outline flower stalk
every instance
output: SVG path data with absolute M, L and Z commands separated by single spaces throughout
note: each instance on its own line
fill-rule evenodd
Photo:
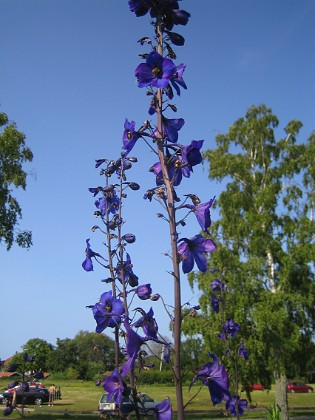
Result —
M 155 118 L 155 123 L 146 120 L 138 130 L 134 121 L 125 120 L 122 142 L 123 150 L 118 160 L 98 159 L 95 166 L 107 165 L 100 173 L 106 176 L 106 187 L 90 188 L 91 193 L 102 196 L 95 203 L 98 209 L 96 213 L 106 225 L 105 230 L 108 264 L 103 263 L 104 257 L 92 250 L 88 239 L 86 243 L 86 257 L 82 265 L 86 271 L 93 271 L 93 259 L 110 271 L 111 291 L 103 293 L 97 303 L 91 306 L 97 324 L 96 331 L 100 333 L 106 328 L 114 328 L 116 345 L 115 360 L 115 370 L 103 381 L 103 388 L 108 394 L 108 401 L 114 401 L 119 407 L 120 417 L 124 418 L 134 411 L 138 420 L 148 412 L 142 402 L 137 381 L 142 369 L 154 366 L 146 364 L 146 345 L 150 350 L 150 342 L 161 345 L 163 350 L 157 358 L 159 362 L 167 364 L 173 370 L 177 404 L 177 419 L 184 420 L 184 408 L 190 403 L 193 397 L 185 404 L 183 400 L 181 358 L 182 322 L 187 313 L 196 316 L 199 305 L 184 311 L 181 299 L 181 269 L 184 274 L 190 273 L 196 265 L 200 272 L 208 271 L 207 254 L 216 251 L 216 244 L 209 238 L 211 222 L 210 211 L 214 198 L 204 203 L 194 194 L 186 194 L 183 203 L 175 191 L 183 179 L 191 176 L 194 166 L 202 162 L 201 148 L 204 140 L 194 140 L 186 147 L 178 142 L 179 133 L 185 122 L 183 118 L 168 118 L 168 112 L 177 112 L 177 107 L 171 102 L 175 93 L 179 96 L 182 89 L 187 89 L 183 76 L 185 64 L 176 65 L 173 61 L 176 57 L 171 45 L 182 46 L 185 40 L 182 36 L 172 31 L 174 25 L 186 25 L 190 16 L 188 12 L 179 9 L 179 0 L 129 0 L 130 10 L 140 17 L 150 12 L 154 29 L 154 41 L 147 37 L 141 38 L 140 43 L 149 47 L 150 52 L 140 55 L 145 61 L 138 65 L 135 72 L 139 88 L 146 88 L 150 100 L 149 115 Z M 158 160 L 149 170 L 155 177 L 155 185 L 146 191 L 143 197 L 151 202 L 153 198 L 161 205 L 163 213 L 158 213 L 159 220 L 168 223 L 171 253 L 166 255 L 170 257 L 172 269 L 167 270 L 172 277 L 174 290 L 174 305 L 167 305 L 159 293 L 152 294 L 151 283 L 139 284 L 138 277 L 134 274 L 132 262 L 127 247 L 135 242 L 136 238 L 132 233 L 124 233 L 123 202 L 127 197 L 127 192 L 140 189 L 138 183 L 127 181 L 126 171 L 138 160 L 129 154 L 140 140 L 147 144 Z M 210 352 L 211 361 L 201 367 L 191 384 L 199 380 L 208 387 L 213 405 L 225 401 L 230 410 L 238 416 L 244 404 L 237 397 L 231 396 L 229 389 L 229 379 L 224 366 L 220 364 L 217 356 Z M 147 311 L 140 307 L 133 308 L 136 296 L 142 301 L 149 300 L 154 303 L 160 299 L 171 320 L 173 344 L 161 338 L 152 307 Z M 202 231 L 191 238 L 179 238 L 177 226 L 186 226 L 186 220 L 190 214 L 194 214 Z M 167 398 L 152 409 L 157 420 L 170 420 L 172 416 L 171 400 Z M 237 328 L 235 323 L 228 321 L 224 325 L 223 337 L 234 336 Z M 211 300 L 217 312 L 220 302 L 216 297 Z M 116 176 L 118 183 L 109 184 L 109 179 Z M 179 217 L 182 210 L 186 213 L 183 217 Z M 122 355 L 125 361 L 120 363 Z

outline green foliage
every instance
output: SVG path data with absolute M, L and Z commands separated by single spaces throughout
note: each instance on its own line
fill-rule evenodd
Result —
M 79 374 L 77 370 L 74 368 L 70 366 L 63 372 L 63 375 L 64 379 L 71 380 L 77 380 L 79 378 Z M 60 373 L 58 374 L 62 377 L 60 374 Z
M 281 410 L 279 406 L 274 402 L 273 405 L 267 408 L 266 419 L 269 420 L 281 420 Z
M 224 304 L 225 317 L 230 317 L 241 326 L 240 336 L 245 339 L 251 358 L 242 368 L 242 379 L 243 384 L 259 381 L 269 386 L 274 370 L 297 374 L 309 370 L 311 361 L 312 336 L 314 332 L 315 320 L 314 300 L 315 292 L 314 272 L 315 248 L 314 240 L 315 234 L 314 214 L 315 192 L 315 132 L 306 143 L 298 143 L 297 138 L 302 125 L 299 121 L 291 120 L 284 129 L 284 137 L 277 140 L 279 121 L 269 108 L 262 105 L 251 107 L 243 118 L 238 119 L 227 132 L 216 137 L 216 148 L 207 150 L 204 155 L 209 164 L 209 179 L 226 184 L 216 204 L 220 211 L 220 219 L 214 222 L 211 229 L 218 246 L 218 250 L 209 257 L 209 269 L 218 268 L 231 291 L 230 297 Z M 189 281 L 192 286 L 196 283 L 203 294 L 200 299 L 201 313 L 193 320 L 185 319 L 183 329 L 186 335 L 201 334 L 207 348 L 222 354 L 223 346 L 217 338 L 223 323 L 222 314 L 214 314 L 210 306 L 211 293 L 210 282 L 215 278 L 215 274 L 199 273 L 190 275 Z M 231 345 L 236 347 L 239 343 L 231 341 Z
M 76 365 L 78 357 L 77 352 L 77 348 L 73 340 L 68 338 L 62 339 L 57 338 L 56 345 L 48 360 L 48 367 L 49 371 L 54 372 L 65 372 L 68 368 L 72 368 Z
M 53 346 L 44 340 L 38 338 L 34 338 L 27 341 L 27 343 L 22 347 L 23 351 L 28 353 L 30 355 L 34 355 L 36 359 L 32 363 L 32 370 L 36 371 L 43 371 L 43 372 L 47 371 L 47 362 L 53 350 Z
M 48 364 L 51 372 L 64 372 L 69 379 L 74 379 L 91 380 L 102 377 L 103 373 L 113 368 L 114 358 L 114 345 L 113 340 L 103 334 L 92 333 L 85 331 L 81 331 L 72 339 L 57 339 L 57 344 L 50 356 Z
M 89 382 L 80 380 L 66 380 L 64 376 L 52 374 L 47 379 L 42 382 L 48 387 L 52 382 L 61 387 L 62 397 L 62 401 L 56 401 L 53 410 L 46 405 L 39 407 L 33 407 L 35 413 L 42 413 L 43 419 L 48 419 L 52 413 L 56 413 L 54 418 L 58 419 L 65 418 L 64 414 L 66 410 L 71 419 L 78 413 L 85 413 L 97 410 L 97 404 L 99 399 L 103 392 L 103 388 L 95 386 L 94 380 Z M 207 387 L 203 387 L 197 397 L 187 407 L 187 419 L 190 419 L 190 411 L 199 412 L 199 419 L 220 418 L 224 419 L 224 403 L 214 407 L 209 400 L 209 392 Z M 315 412 L 315 405 L 314 394 L 288 394 L 290 406 L 295 408 L 290 413 L 290 418 L 298 416 L 313 417 Z M 272 405 L 275 398 L 274 386 L 269 392 L 261 391 L 255 391 L 251 393 L 252 397 L 253 405 L 257 407 L 247 412 L 242 418 L 266 418 L 266 409 Z M 160 401 L 169 396 L 174 403 L 173 411 L 176 411 L 176 403 L 175 386 L 170 382 L 165 385 L 153 384 L 140 384 L 140 392 L 144 392 Z M 185 384 L 183 389 L 186 402 L 191 398 L 195 391 Z M 8 382 L 8 378 L 0 378 L 0 390 L 6 389 Z M 32 412 L 28 412 L 27 418 L 32 418 Z
M 85 331 L 81 331 L 72 339 L 61 339 L 57 338 L 56 346 L 51 345 L 44 340 L 37 338 L 28 340 L 26 344 L 22 346 L 22 352 L 15 354 L 11 363 L 20 363 L 23 367 L 23 353 L 26 352 L 30 355 L 36 356 L 34 362 L 27 364 L 27 371 L 42 371 L 68 379 L 93 380 L 102 377 L 104 373 L 113 369 L 114 361 L 114 344 L 113 340 L 103 334 L 92 333 Z
M 202 365 L 208 362 L 209 360 L 206 349 L 204 345 L 203 341 L 200 337 L 196 336 L 195 337 L 189 338 L 182 342 L 181 353 L 181 367 L 183 372 L 184 378 L 191 372 L 197 371 L 200 367 Z
M 27 174 L 23 169 L 23 163 L 32 161 L 33 155 L 30 149 L 25 146 L 25 136 L 22 132 L 18 131 L 14 123 L 10 123 L 6 114 L 0 113 L 0 146 L 0 243 L 5 242 L 8 251 L 12 246 L 15 241 L 19 246 L 29 248 L 32 244 L 32 239 L 31 232 L 27 231 L 21 231 L 17 229 L 18 224 L 18 220 L 22 218 L 22 211 L 17 200 L 12 194 L 12 189 L 22 188 L 24 191 L 26 187 L 26 178 Z
M 139 379 L 139 385 L 150 384 L 169 384 L 167 385 L 173 384 L 173 372 L 170 370 L 164 370 L 160 371 L 156 369 L 148 370 L 147 370 L 142 373 Z
M 47 371 L 47 362 L 53 350 L 53 346 L 44 340 L 38 338 L 34 338 L 27 341 L 27 343 L 22 346 L 22 353 L 16 353 L 13 357 L 11 364 L 17 363 L 21 365 L 20 370 L 25 367 L 27 374 L 29 371 L 33 371 L 37 372 L 42 371 L 44 372 Z M 34 362 L 28 362 L 25 366 L 23 356 L 25 352 L 30 356 L 35 356 Z

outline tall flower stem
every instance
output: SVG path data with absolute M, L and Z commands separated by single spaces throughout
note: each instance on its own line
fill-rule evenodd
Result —
M 118 258 L 121 266 L 121 273 L 122 289 L 123 299 L 125 311 L 125 318 L 129 319 L 129 310 L 127 298 L 127 293 L 126 274 L 124 262 L 124 257 L 125 251 L 124 247 L 122 243 L 122 225 L 119 221 L 117 231 L 117 239 L 119 246 L 119 254 Z M 122 205 L 124 196 L 123 195 L 123 180 L 125 179 L 124 172 L 124 165 L 123 158 L 121 158 L 121 170 L 119 180 L 120 180 L 119 187 L 120 194 L 119 197 L 119 201 L 118 220 L 121 221 L 122 219 Z M 130 382 L 130 386 L 134 401 L 137 401 L 137 392 L 134 369 L 129 374 Z M 135 413 L 137 420 L 141 419 L 137 404 L 135 406 Z M 122 401 L 119 408 L 121 412 L 122 406 Z M 121 415 L 124 413 L 120 412 L 120 413 Z
M 165 162 L 165 158 L 162 144 L 160 142 L 158 148 L 158 153 L 162 168 L 165 187 L 166 187 L 167 201 L 167 209 L 169 221 L 169 229 L 171 241 L 171 251 L 173 268 L 174 290 L 174 315 L 173 328 L 174 350 L 174 369 L 175 377 L 176 395 L 178 411 L 178 419 L 182 419 L 184 418 L 182 386 L 181 369 L 180 363 L 181 357 L 181 325 L 182 321 L 181 308 L 181 292 L 180 279 L 179 264 L 177 252 L 177 237 L 175 211 L 175 207 L 173 191 L 171 183 L 169 179 Z
M 181 366 L 180 362 L 181 358 L 181 326 L 182 322 L 181 307 L 181 289 L 180 280 L 179 261 L 177 251 L 177 244 L 178 236 L 176 228 L 176 216 L 173 183 L 171 179 L 169 178 L 163 144 L 163 128 L 162 119 L 163 97 L 162 89 L 157 89 L 157 127 L 160 138 L 158 140 L 158 155 L 161 165 L 166 193 L 167 199 L 167 210 L 169 222 L 169 228 L 171 243 L 171 250 L 173 269 L 172 273 L 174 282 L 174 315 L 173 328 L 174 350 L 174 367 L 178 420 L 184 420 L 184 406 L 182 388 L 182 383 Z M 158 47 L 158 53 L 163 56 L 163 34 L 160 22 L 157 23 Z
M 111 247 L 111 234 L 109 226 L 109 214 L 108 203 L 106 200 L 106 207 L 105 220 L 106 232 L 108 255 L 108 259 L 109 263 L 108 265 L 112 280 L 112 289 L 113 297 L 116 298 L 115 272 L 114 270 L 113 255 Z M 114 359 L 115 357 L 114 364 L 115 368 L 118 369 L 119 365 L 119 329 L 117 325 L 114 329 L 114 333 L 115 339 L 114 344 L 115 348 Z M 109 183 L 109 179 L 110 178 L 106 177 L 106 187 L 108 187 Z

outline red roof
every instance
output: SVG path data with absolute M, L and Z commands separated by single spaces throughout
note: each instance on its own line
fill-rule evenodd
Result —
M 15 376 L 22 376 L 22 374 L 17 372 L 0 372 L 0 378 L 9 378 Z M 43 373 L 45 379 L 46 378 L 50 375 L 49 374 L 47 371 Z M 26 376 L 28 376 L 27 374 Z
M 3 378 L 15 376 L 21 376 L 21 374 L 17 372 L 0 372 L 0 378 Z
M 3 366 L 7 366 L 6 365 L 10 364 L 10 363 L 13 358 L 13 356 L 10 357 L 2 361 L 3 362 Z

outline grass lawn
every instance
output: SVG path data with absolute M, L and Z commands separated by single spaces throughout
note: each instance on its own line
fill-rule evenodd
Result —
M 27 411 L 26 416 L 27 419 L 43 419 L 55 420 L 68 418 L 72 420 L 78 419 L 83 420 L 95 419 L 99 417 L 97 411 L 98 401 L 103 392 L 102 387 L 96 387 L 94 382 L 72 381 L 55 381 L 52 379 L 43 382 L 48 388 L 51 382 L 61 387 L 62 399 L 55 402 L 54 407 L 49 407 L 46 403 L 40 407 L 28 406 L 31 411 Z M 224 404 L 213 407 L 210 399 L 208 390 L 203 388 L 193 401 L 188 405 L 186 419 L 191 420 L 200 419 L 215 419 L 224 418 Z M 302 415 L 315 416 L 315 396 L 313 392 L 309 394 L 289 394 L 288 396 L 291 416 Z M 256 407 L 248 411 L 244 418 L 261 418 L 265 417 L 266 408 L 272 405 L 274 401 L 274 388 L 270 391 L 253 391 L 251 405 Z M 140 388 L 140 392 L 144 392 L 158 400 L 162 400 L 168 396 L 171 399 L 174 412 L 176 408 L 175 386 L 146 385 Z M 198 391 L 199 387 L 193 387 L 189 393 L 188 386 L 184 386 L 183 390 L 185 403 Z M 5 389 L 8 381 L 0 380 L 0 389 Z M 17 413 L 9 418 L 20 418 Z M 0 410 L 0 419 L 2 414 Z

